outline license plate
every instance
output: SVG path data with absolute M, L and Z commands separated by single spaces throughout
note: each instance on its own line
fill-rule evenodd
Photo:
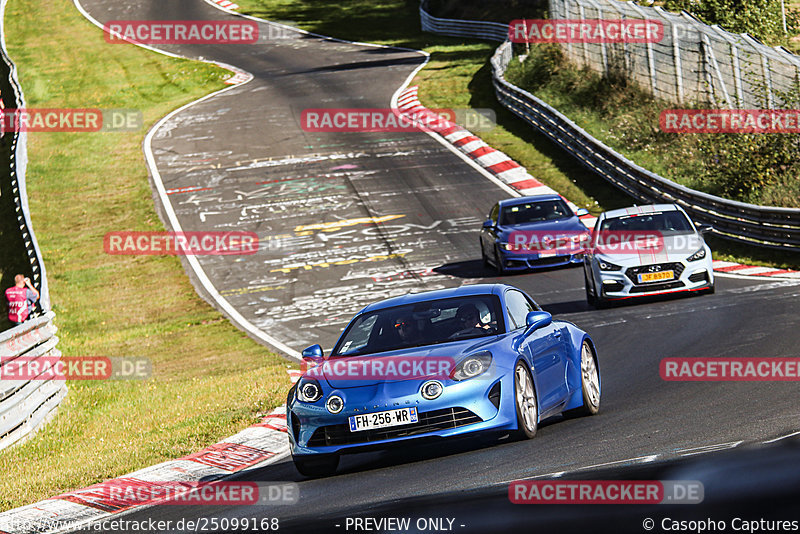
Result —
M 353 432 L 372 429 L 404 425 L 418 422 L 418 416 L 416 407 L 412 407 L 360 415 L 350 416 L 349 421 L 350 431 Z
M 674 278 L 674 273 L 672 270 L 659 272 L 639 274 L 638 279 L 639 283 L 659 281 L 670 280 Z

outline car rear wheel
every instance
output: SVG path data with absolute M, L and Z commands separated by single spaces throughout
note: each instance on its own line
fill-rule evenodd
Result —
M 526 365 L 520 361 L 516 365 L 514 373 L 515 395 L 515 402 L 518 428 L 517 435 L 520 438 L 533 438 L 536 434 L 538 423 L 538 406 L 533 381 Z
M 594 353 L 588 341 L 584 340 L 581 349 L 581 375 L 583 406 L 565 412 L 564 416 L 573 417 L 598 414 L 600 404 L 600 379 Z
M 322 454 L 320 455 L 298 456 L 292 456 L 293 461 L 297 470 L 303 475 L 309 477 L 322 477 L 329 476 L 335 473 L 339 463 L 339 454 Z

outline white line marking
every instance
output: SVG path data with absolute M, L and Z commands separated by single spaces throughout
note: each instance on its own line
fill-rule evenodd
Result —
M 214 301 L 235 321 L 245 330 L 257 338 L 295 360 L 300 361 L 302 354 L 262 331 L 243 316 L 222 296 L 208 278 L 205 272 L 195 256 L 187 255 L 186 258 L 198 279 Z M 169 221 L 175 231 L 179 232 L 183 231 L 168 196 L 160 174 L 157 168 L 151 145 L 155 133 L 170 119 L 177 114 L 190 107 L 248 83 L 252 79 L 252 75 L 249 80 L 238 85 L 228 87 L 189 103 L 171 112 L 160 120 L 156 124 L 147 134 L 144 141 L 144 150 L 146 160 Z M 79 0 L 73 0 L 78 10 L 95 25 L 102 29 L 104 27 L 82 7 Z M 133 43 L 146 49 L 172 57 L 183 59 L 189 59 L 139 43 Z M 220 64 L 206 60 L 201 60 L 207 63 Z
M 780 437 L 765 441 L 761 442 L 764 444 L 769 444 L 795 436 L 800 435 L 800 431 L 798 431 Z

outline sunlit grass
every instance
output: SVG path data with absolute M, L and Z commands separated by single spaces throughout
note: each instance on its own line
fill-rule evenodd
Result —
M 156 120 L 179 106 L 223 87 L 229 72 L 203 63 L 169 58 L 128 44 L 106 44 L 101 31 L 83 18 L 69 0 L 12 0 L 7 9 L 5 31 L 10 55 L 17 65 L 28 107 L 129 108 L 142 110 L 145 125 L 140 131 L 123 133 L 29 133 L 28 192 L 33 223 L 47 268 L 61 351 L 67 356 L 133 356 L 150 358 L 155 374 L 147 381 L 72 382 L 55 420 L 28 442 L 0 452 L 0 509 L 15 507 L 193 452 L 234 433 L 284 401 L 288 385 L 287 362 L 255 343 L 196 295 L 178 259 L 171 257 L 110 256 L 103 253 L 103 235 L 111 230 L 164 230 L 154 207 L 141 145 L 144 135 Z

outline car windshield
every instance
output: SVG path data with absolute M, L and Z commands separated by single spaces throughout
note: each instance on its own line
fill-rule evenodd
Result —
M 563 200 L 547 200 L 535 202 L 517 204 L 508 206 L 504 206 L 501 212 L 499 225 L 509 226 L 567 218 L 574 216 L 572 212 Z
M 667 212 L 657 212 L 618 217 L 604 220 L 600 229 L 603 232 L 629 231 L 634 232 L 657 231 L 667 234 L 679 234 L 694 233 L 691 223 L 683 213 L 679 211 L 669 211 Z
M 378 310 L 357 316 L 350 324 L 332 352 L 334 356 L 351 356 L 382 352 L 404 348 L 436 344 L 503 333 L 505 328 L 500 308 L 499 298 L 494 295 L 474 295 L 429 301 Z

